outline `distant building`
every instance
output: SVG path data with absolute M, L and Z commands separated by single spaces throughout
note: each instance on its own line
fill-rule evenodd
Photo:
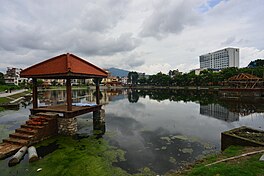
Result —
M 231 112 L 226 108 L 218 104 L 210 104 L 206 105 L 200 105 L 200 114 L 216 118 L 222 120 L 231 122 L 240 120 L 239 119 L 239 114 L 237 113 Z
M 121 77 L 123 78 L 119 78 L 121 79 L 121 83 L 126 85 L 127 83 L 128 85 L 128 78 L 126 77 Z
M 218 72 L 220 72 L 222 70 L 220 69 L 206 68 L 202 68 L 198 69 L 191 70 L 194 71 L 195 75 L 200 75 L 201 72 L 205 70 L 215 72 L 213 73 Z
M 107 78 L 103 78 L 101 82 L 103 84 L 109 86 L 116 86 L 121 85 L 121 81 L 119 81 L 119 78 L 115 76 L 111 76 L 111 72 L 110 72 L 107 70 L 105 70 L 108 74 Z
M 224 48 L 226 49 L 219 50 L 212 53 L 205 54 L 200 56 L 199 58 L 200 64 L 200 68 L 208 68 L 221 69 L 231 67 L 239 67 L 239 49 L 237 48 Z
M 5 76 L 4 74 L 4 79 L 6 84 L 13 84 L 17 85 L 23 82 L 27 82 L 27 78 L 21 78 L 20 76 L 20 72 L 23 70 L 20 68 L 13 68 L 7 67 L 7 70 Z

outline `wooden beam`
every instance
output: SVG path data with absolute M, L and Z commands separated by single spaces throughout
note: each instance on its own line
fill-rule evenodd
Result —
M 32 95 L 33 93 L 32 97 L 33 95 L 33 109 L 38 108 L 38 104 L 37 99 L 38 95 L 37 88 L 37 79 L 35 78 L 34 77 L 32 83 L 33 81 L 33 85 L 32 92 L 33 90 Z
M 72 91 L 71 86 L 71 80 L 72 79 L 68 78 L 66 80 L 66 85 L 67 99 L 67 111 L 72 111 L 72 92 L 71 89 Z

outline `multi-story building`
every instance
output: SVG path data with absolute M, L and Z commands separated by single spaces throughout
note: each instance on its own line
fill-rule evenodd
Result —
M 23 70 L 20 68 L 13 68 L 7 67 L 7 70 L 5 76 L 4 74 L 4 79 L 6 84 L 13 84 L 17 85 L 23 82 L 27 83 L 25 82 L 27 82 L 27 78 L 21 78 L 20 76 L 20 72 Z
M 208 68 L 221 69 L 231 67 L 239 67 L 239 49 L 237 48 L 224 48 L 226 49 L 219 50 L 212 53 L 205 54 L 200 56 L 199 58 L 200 62 L 200 68 Z

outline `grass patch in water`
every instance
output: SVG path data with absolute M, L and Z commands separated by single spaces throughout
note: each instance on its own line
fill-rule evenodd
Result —
M 0 112 L 5 110 L 5 108 L 1 107 L 0 108 Z
M 11 100 L 5 97 L 0 97 L 0 103 L 7 103 L 11 101 Z

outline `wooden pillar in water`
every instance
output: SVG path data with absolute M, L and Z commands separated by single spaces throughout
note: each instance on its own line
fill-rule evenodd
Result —
M 66 85 L 67 99 L 67 111 L 72 111 L 72 97 L 71 84 L 71 80 L 72 79 L 68 78 L 66 80 Z
M 100 103 L 100 90 L 99 86 L 100 82 L 98 78 L 95 79 L 96 89 L 96 104 L 99 105 Z
M 32 90 L 33 88 L 32 92 L 33 90 L 32 94 L 34 95 L 32 95 L 33 99 L 33 109 L 38 108 L 38 104 L 37 99 L 38 95 L 37 88 L 37 79 L 35 78 L 34 77 L 32 81 L 33 82 L 33 86 Z

